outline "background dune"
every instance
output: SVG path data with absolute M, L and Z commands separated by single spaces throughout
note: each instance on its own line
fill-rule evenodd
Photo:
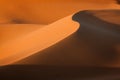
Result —
M 119 8 L 115 3 L 117 2 L 114 0 L 86 0 L 88 1 L 82 0 L 73 0 L 75 1 L 71 0 L 23 0 L 25 1 L 17 0 L 18 1 L 14 0 L 0 0 L 0 23 L 34 23 L 47 24 L 51 23 L 55 21 L 71 14 L 77 12 L 81 10 L 96 9 L 108 8 L 108 7 L 112 9 L 113 8 Z
M 38 24 L 40 25 L 33 24 L 29 25 L 31 24 L 4 24 L 0 25 L 0 45 L 5 43 L 6 42 L 17 38 L 28 34 L 34 31 L 43 27 L 45 25 L 42 25 Z

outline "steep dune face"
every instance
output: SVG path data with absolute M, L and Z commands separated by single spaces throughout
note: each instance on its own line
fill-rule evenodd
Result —
M 96 9 L 109 8 L 107 7 L 114 8 L 118 8 L 118 7 L 115 3 L 117 2 L 114 0 L 86 0 L 88 1 L 82 0 L 73 0 L 75 1 L 71 0 L 23 0 L 25 1 L 17 0 L 18 1 L 14 0 L 10 0 L 12 1 L 6 0 L 0 0 L 0 23 L 33 23 L 48 24 L 53 22 L 64 17 L 76 12 L 80 10 Z
M 81 11 L 77 13 L 73 16 L 73 20 L 74 20 L 80 23 L 81 25 L 78 31 L 74 33 L 74 34 L 63 40 L 59 43 L 43 51 L 29 57 L 18 62 L 18 64 L 35 64 L 44 65 L 67 66 L 106 66 L 110 67 L 111 66 L 118 67 L 120 63 L 120 59 L 119 61 L 120 55 L 119 51 L 120 39 L 120 26 L 119 21 L 120 18 L 117 18 L 118 14 L 119 14 L 119 10 L 102 10 L 100 11 Z M 108 18 L 111 17 L 115 17 L 114 22 L 112 18 Z M 106 20 L 103 19 L 105 18 Z M 108 17 L 106 16 L 110 16 Z
M 10 41 L 9 41 L 4 44 L 0 45 L 0 65 L 4 65 L 12 63 L 22 59 L 31 55 L 46 48 L 50 47 L 50 46 L 55 44 L 68 36 L 75 32 L 79 27 L 79 23 L 76 22 L 72 20 L 72 16 L 69 16 L 67 17 L 55 22 L 54 23 L 42 28 L 30 33 L 25 35 L 26 36 L 19 37 Z

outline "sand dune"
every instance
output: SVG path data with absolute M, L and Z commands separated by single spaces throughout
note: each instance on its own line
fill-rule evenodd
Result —
M 119 20 L 119 18 L 114 19 L 114 21 L 112 21 L 113 19 L 108 17 L 114 17 L 114 18 L 118 16 L 120 11 L 118 10 L 111 10 L 109 11 L 103 10 L 101 11 L 82 11 L 78 13 L 73 16 L 73 20 L 78 21 L 81 25 L 81 26 L 78 31 L 74 33 L 74 34 L 63 40 L 59 43 L 43 51 L 29 57 L 18 62 L 20 64 L 37 64 L 45 65 L 70 66 L 92 66 L 119 66 L 120 62 L 119 58 L 120 58 L 119 54 L 120 54 L 116 49 L 115 47 L 118 45 L 120 45 L 120 27 L 118 22 Z M 107 20 L 102 19 L 103 17 Z M 100 15 L 95 15 L 98 14 Z
M 1 22 L 0 29 L 0 79 L 10 79 L 17 80 L 15 79 L 30 80 L 38 79 L 47 80 L 52 80 L 50 79 L 57 80 L 55 79 L 62 80 L 79 80 L 77 79 L 84 80 L 107 80 L 120 80 L 120 68 L 119 70 L 120 64 L 120 22 L 120 6 L 116 4 L 116 0 L 87 0 L 87 2 L 84 0 L 43 0 L 23 0 L 25 1 L 17 0 L 0 0 L 0 24 Z M 67 16 L 72 13 L 74 15 Z M 86 9 L 88 11 L 82 11 Z M 38 24 L 32 24 L 36 22 Z M 7 66 L 2 66 L 6 64 Z M 115 68 L 108 68 L 113 67 Z M 80 23 L 80 28 L 79 26 Z
M 40 29 L 37 28 L 39 27 L 36 27 L 36 31 L 34 32 L 30 32 L 33 30 L 31 29 L 29 34 L 28 35 L 29 29 L 27 33 L 27 31 L 25 31 L 25 35 L 20 37 L 16 37 L 17 35 L 13 35 L 13 39 L 10 35 L 11 41 L 6 42 L 6 43 L 1 45 L 1 54 L 2 52 L 1 56 L 2 54 L 1 59 L 1 64 L 5 64 L 4 63 L 6 64 L 13 63 L 13 62 L 21 59 L 31 55 L 32 54 L 34 54 L 36 52 L 43 50 L 43 49 L 48 47 L 54 44 L 59 41 L 60 41 L 68 36 L 69 33 L 69 35 L 72 34 L 74 31 L 74 27 L 73 29 L 71 23 L 68 22 L 72 20 L 71 18 L 67 18 L 67 17 L 64 19 L 62 19 L 54 23 L 53 23 L 56 28 L 56 29 L 60 29 L 56 27 L 60 26 L 61 28 L 61 26 L 64 28 L 65 24 L 66 26 L 70 25 L 71 27 L 71 28 L 67 30 L 69 30 L 72 32 L 68 32 L 68 35 L 66 30 L 65 32 L 67 33 L 63 36 L 59 36 L 58 34 L 59 38 L 57 40 L 57 36 L 56 38 L 55 41 L 56 39 L 55 43 L 53 40 L 53 44 L 50 40 L 51 43 L 50 44 L 46 44 L 48 45 L 41 48 L 39 47 L 36 48 L 36 50 L 31 49 L 38 45 L 39 46 L 40 44 L 44 45 L 41 43 L 39 42 L 43 42 L 38 40 L 42 40 L 39 37 L 40 34 L 43 37 L 46 36 L 47 38 L 46 32 L 45 35 L 43 33 L 41 33 L 42 29 Z M 108 22 L 112 22 L 111 21 L 116 24 L 117 23 L 119 22 L 119 18 L 117 21 L 117 17 L 115 17 L 120 15 L 114 12 L 112 14 L 110 11 L 109 14 L 110 15 L 114 14 L 113 15 L 112 17 L 111 15 L 111 18 L 108 17 L 110 16 L 106 16 L 106 14 L 104 18 L 104 14 L 103 16 L 104 12 L 105 11 L 101 12 L 100 12 L 96 14 L 95 13 L 97 12 L 92 13 L 95 14 L 95 15 L 93 16 L 100 16 L 98 17 L 104 21 L 106 21 L 106 18 Z M 24 52 L 23 53 L 24 55 L 23 57 L 21 57 L 18 55 L 17 55 L 18 57 L 14 57 L 13 59 L 12 55 L 11 58 L 9 57 L 10 55 L 20 53 L 25 50 L 25 51 L 29 51 L 27 52 L 25 52 L 26 53 L 31 53 L 29 54 L 24 54 L 25 53 Z M 101 9 L 118 9 L 119 7 L 118 5 L 115 5 L 111 6 L 103 8 L 101 6 Z M 25 46 L 24 44 L 24 47 L 21 47 L 23 46 L 21 45 L 26 43 L 30 44 Z M 43 27 L 50 27 L 51 26 L 52 28 L 52 24 L 48 25 Z M 18 35 L 21 35 L 23 34 L 19 34 L 22 32 L 20 30 L 20 33 L 18 31 Z M 85 63 L 84 61 L 81 63 L 88 64 L 87 61 Z M 49 39 L 54 40 L 54 37 L 53 39 L 49 38 L 51 36 L 48 36 Z M 41 65 L 43 63 L 44 65 L 44 61 L 42 60 L 40 61 L 42 61 Z M 29 61 L 24 62 L 29 64 L 30 61 Z M 35 62 L 34 61 L 35 60 L 37 59 L 34 59 L 33 61 L 35 64 L 37 63 Z M 28 42 L 27 40 L 31 40 L 31 41 L 32 42 Z M 114 20 L 113 21 L 109 19 L 112 19 L 114 18 Z M 85 20 L 84 19 L 83 16 L 81 19 Z M 78 45 L 78 48 L 74 47 L 77 49 L 80 47 Z M 96 62 L 92 64 L 96 64 L 95 63 L 97 64 L 98 63 Z M 87 25 L 88 24 L 90 25 L 92 24 L 89 24 L 87 21 Z M 35 39 L 38 41 L 32 41 L 32 40 L 36 40 Z M 27 36 L 29 35 L 30 37 L 28 38 Z M 35 35 L 37 37 L 34 39 Z M 73 63 L 77 64 L 79 62 L 74 63 L 76 62 Z M 13 46 L 18 46 L 16 47 L 12 47 Z M 60 31 L 58 32 L 62 32 L 62 33 L 64 32 Z M 44 58 L 45 57 L 41 58 L 42 59 L 44 59 Z M 39 30 L 40 30 L 40 32 L 39 34 Z M 13 48 L 11 49 L 10 49 L 11 47 Z M 83 49 L 82 46 L 81 49 Z M 48 58 L 49 59 L 45 59 L 46 60 L 50 59 Z M 22 25 L 25 26 L 27 25 Z M 7 51 L 5 50 L 8 49 Z M 98 7 L 97 9 L 99 9 Z M 100 25 L 99 23 L 98 25 Z M 19 24 L 18 26 L 20 26 Z M 64 25 L 63 27 L 62 25 L 63 25 Z M 46 29 L 48 28 L 44 28 Z M 12 33 L 14 34 L 14 32 Z M 43 41 L 45 41 L 44 39 Z M 93 58 L 92 56 L 91 58 Z M 30 62 L 32 63 L 32 61 Z M 72 62 L 74 61 L 70 61 Z M 68 61 L 68 65 L 69 63 Z M 71 58 L 70 59 L 72 60 Z M 51 65 L 51 62 L 50 63 Z M 69 61 L 69 59 L 68 60 Z
M 64 39 L 58 43 L 44 50 L 17 62 L 16 64 L 9 66 L 0 67 L 0 77 L 3 79 L 13 79 L 15 80 L 19 78 L 20 79 L 25 79 L 23 80 L 29 79 L 33 79 L 31 80 L 38 79 L 46 80 L 50 79 L 57 80 L 55 79 L 64 80 L 68 79 L 71 80 L 79 80 L 77 79 L 84 80 L 104 80 L 119 80 L 120 78 L 120 69 L 115 67 L 119 67 L 120 67 L 119 62 L 120 62 L 119 58 L 120 50 L 119 45 L 120 47 L 120 29 L 119 18 L 116 17 L 119 17 L 120 10 L 106 10 L 98 11 L 91 10 L 93 11 L 81 11 L 73 15 L 72 18 L 75 22 L 76 21 L 81 24 L 80 28 L 78 30 L 68 37 Z M 70 27 L 74 25 L 69 24 L 71 23 L 71 17 L 66 17 L 68 18 L 63 19 L 52 24 L 52 27 L 59 23 L 60 24 L 67 25 L 72 25 L 68 27 Z M 66 19 L 68 21 L 70 18 L 70 22 L 66 23 Z M 107 68 L 109 67 L 113 67 L 115 68 Z M 35 34 L 36 30 L 35 32 L 31 32 Z M 41 30 L 43 29 L 39 29 L 39 31 Z
M 22 59 L 31 55 L 46 48 L 51 46 L 51 45 L 55 44 L 68 36 L 75 32 L 79 27 L 79 23 L 76 22 L 72 20 L 72 16 L 68 16 L 68 17 L 62 19 L 51 24 L 47 26 L 37 30 L 25 35 L 26 36 L 22 36 L 7 42 L 1 45 L 0 46 L 0 54 L 1 52 L 0 61 L 0 65 L 3 65 L 12 63 Z

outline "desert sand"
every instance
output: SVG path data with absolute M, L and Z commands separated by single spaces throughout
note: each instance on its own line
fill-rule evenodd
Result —
M 24 59 L 20 61 L 13 65 L 6 66 L 0 67 L 0 75 L 1 79 L 11 79 L 15 80 L 19 78 L 19 79 L 26 80 L 34 80 L 34 79 L 38 80 L 42 79 L 43 80 L 50 80 L 48 79 L 57 80 L 55 79 L 62 80 L 118 80 L 120 79 L 119 58 L 120 50 L 119 46 L 120 40 L 120 26 L 118 22 L 120 20 L 116 17 L 119 15 L 120 10 L 106 10 L 98 11 L 91 10 L 93 11 L 81 11 L 77 13 L 72 16 L 73 21 L 78 21 L 76 22 L 80 23 L 80 28 L 71 35 L 64 39 L 58 43 L 46 49 Z M 57 22 L 58 23 L 65 25 L 69 19 L 70 19 L 70 22 L 67 23 L 71 23 L 71 18 L 69 17 L 65 17 L 67 18 L 61 20 L 54 23 L 51 27 L 55 27 Z M 35 32 L 31 32 L 35 34 L 36 30 Z M 63 23 L 64 20 L 66 23 Z M 38 30 L 42 30 L 42 28 Z M 114 21 L 111 20 L 115 19 L 114 20 Z M 98 65 L 97 66 L 97 67 L 94 66 Z M 100 15 L 95 15 L 98 14 Z M 84 66 L 87 65 L 89 66 Z
M 115 0 L 73 0 L 43 0 L 45 1 L 39 0 L 22 0 L 24 1 L 18 0 L 0 0 L 0 37 L 1 35 L 0 42 L 0 78 L 5 80 L 7 79 L 18 80 L 16 79 L 29 80 L 69 80 L 119 80 L 120 78 L 120 32 L 119 16 L 120 10 L 119 12 L 120 7 Z M 82 11 L 86 9 L 88 11 Z M 97 11 L 101 9 L 103 11 Z
M 86 0 L 88 1 L 82 0 L 73 0 L 75 1 L 71 0 L 23 0 L 25 1 L 17 0 L 18 1 L 14 0 L 10 0 L 12 1 L 6 0 L 0 0 L 0 23 L 30 23 L 28 24 L 34 23 L 45 24 L 49 24 L 62 18 L 77 12 L 81 10 L 95 9 L 99 10 L 98 9 L 112 8 L 110 9 L 114 8 L 119 9 L 120 7 L 117 5 L 115 0 Z
M 63 39 L 68 36 L 75 32 L 79 27 L 79 23 L 76 22 L 72 20 L 72 16 L 67 16 L 69 17 L 64 18 L 53 23 L 47 26 L 43 27 L 40 29 L 34 31 L 30 33 L 25 35 L 26 36 L 19 36 L 19 37 L 12 40 L 6 42 L 0 46 L 0 54 L 1 52 L 0 61 L 0 65 L 3 65 L 12 63 L 22 59 L 31 55 L 46 48 L 50 47 L 50 46 L 55 44 Z M 40 27 L 39 24 L 38 26 Z
M 30 33 L 45 26 L 46 25 L 42 25 L 38 24 L 40 25 L 34 24 L 1 24 L 0 27 L 0 45 L 5 43 L 6 42 L 14 39 L 25 35 Z
M 25 1 L 29 4 L 25 5 L 26 3 L 23 1 L 13 1 L 9 3 L 8 2 L 7 0 L 3 1 L 3 4 L 8 5 L 5 7 L 0 7 L 6 9 L 1 9 L 4 15 L 0 15 L 5 19 L 0 19 L 3 21 L 6 19 L 9 22 L 1 22 L 1 36 L 2 34 L 1 41 L 1 64 L 5 62 L 5 64 L 10 64 L 6 61 L 10 61 L 11 64 L 12 63 L 24 58 L 42 50 L 49 47 L 67 37 L 74 32 L 75 32 L 76 29 L 74 26 L 74 28 L 68 28 L 68 31 L 70 32 L 64 31 L 64 26 L 63 27 L 63 29 L 61 28 L 64 32 L 66 32 L 66 35 L 62 36 L 61 34 L 57 40 L 57 36 L 56 38 L 53 38 L 55 36 L 52 36 L 53 40 L 55 40 L 43 48 L 41 47 L 37 47 L 37 49 L 32 52 L 32 48 L 35 48 L 35 46 L 39 46 L 44 42 L 40 41 L 38 41 L 42 38 L 38 39 L 40 34 L 42 36 L 44 37 L 45 35 L 47 38 L 52 40 L 52 39 L 48 37 L 51 37 L 44 34 L 41 33 L 42 29 L 38 29 L 42 26 L 40 25 L 47 24 L 44 26 L 41 27 L 45 27 L 51 27 L 52 29 L 52 25 L 53 24 L 54 24 L 53 26 L 56 26 L 56 29 L 59 29 L 59 25 L 60 27 L 63 25 L 64 25 L 68 26 L 68 25 L 72 26 L 72 24 L 68 21 L 74 22 L 70 21 L 73 19 L 71 18 L 64 18 L 62 17 L 66 16 L 69 14 L 71 14 L 77 11 L 88 10 L 114 9 L 119 9 L 120 7 L 120 6 L 116 4 L 116 2 L 112 0 L 110 1 L 103 1 L 97 2 L 94 0 L 89 1 L 91 2 L 79 1 L 74 1 L 76 2 L 69 1 L 65 1 L 65 3 L 62 1 L 52 1 L 49 3 L 49 1 L 34 1 L 35 2 L 29 1 Z M 17 59 L 12 58 L 13 57 L 12 54 L 16 54 L 21 53 L 21 55 L 23 51 L 24 57 L 23 55 L 19 56 L 19 55 L 17 56 L 21 58 L 19 59 L 15 58 Z M 105 21 L 107 20 L 109 23 L 109 16 L 105 18 L 98 14 L 101 12 L 94 16 L 100 16 L 101 19 Z M 33 22 L 40 23 L 36 25 L 32 24 L 26 24 L 29 23 L 35 23 Z M 37 4 L 37 2 L 42 5 L 35 6 L 37 5 Z M 50 8 L 48 4 L 53 4 L 52 5 Z M 29 45 L 24 46 L 27 42 Z M 12 21 L 12 17 L 14 17 L 17 19 L 13 19 Z M 32 19 L 34 21 L 26 21 Z M 20 11 L 24 9 L 23 8 L 27 10 L 22 11 Z M 31 41 L 30 42 L 26 40 L 30 40 L 31 38 Z M 7 6 L 12 6 L 8 8 Z M 8 10 L 13 10 L 12 12 Z M 56 14 L 54 15 L 49 15 L 51 14 Z M 22 48 L 21 46 L 24 44 L 24 45 Z M 66 3 L 66 2 L 68 2 L 67 6 Z M 115 23 L 117 23 L 120 21 L 116 20 L 117 21 L 119 21 Z M 9 31 L 4 31 L 4 30 L 8 30 Z M 36 36 L 36 39 L 33 38 Z M 17 4 L 19 5 L 15 5 L 15 3 Z M 50 24 L 52 21 L 53 23 L 51 24 Z M 39 9 L 36 8 L 40 7 L 39 8 Z M 7 14 L 7 15 L 4 14 L 8 13 Z M 28 35 L 29 37 L 29 38 L 27 37 Z M 11 47 L 13 49 L 10 49 Z M 8 56 L 11 56 L 11 59 L 10 57 Z M 3 6 L 5 5 L 0 5 Z M 14 12 L 16 13 L 11 13 Z M 63 18 L 63 19 L 62 19 L 59 18 Z M 64 23 L 67 22 L 66 24 Z M 62 31 L 60 32 L 63 33 Z M 16 46 L 14 47 L 11 46 Z M 30 49 L 31 51 L 28 50 Z M 29 52 L 24 52 L 27 51 Z M 9 19 L 8 17 L 9 15 Z M 114 19 L 113 21 L 115 21 Z M 54 21 L 56 21 L 55 23 Z M 15 22 L 15 26 L 14 24 Z M 29 26 L 29 30 L 28 28 Z M 46 29 L 48 28 L 44 28 Z M 45 41 L 44 39 L 43 41 Z M 53 11 L 50 11 L 51 10 Z M 58 10 L 60 11 L 57 11 Z M 57 12 L 54 12 L 55 11 Z M 56 20 L 59 20 L 57 21 Z M 21 24 L 23 25 L 20 25 Z M 78 29 L 78 26 L 77 27 Z M 7 28 L 8 27 L 10 28 Z M 75 28 L 75 31 L 74 29 Z M 17 30 L 18 29 L 20 30 Z M 29 61 L 28 62 L 29 64 Z
M 80 23 L 80 28 L 73 34 L 61 41 L 57 44 L 53 45 L 53 46 L 46 49 L 37 53 L 34 55 L 20 61 L 17 63 L 24 64 L 28 64 L 45 65 L 64 66 L 98 66 L 96 67 L 104 66 L 111 67 L 109 66 L 119 67 L 120 55 L 119 57 L 120 52 L 118 50 L 117 46 L 120 45 L 120 27 L 118 22 L 119 20 L 119 18 L 113 20 L 113 18 L 109 18 L 109 17 L 113 17 L 115 18 L 119 15 L 120 11 L 118 10 L 103 10 L 101 11 L 80 11 L 80 12 L 73 15 L 73 20 L 74 20 Z M 104 16 L 105 20 L 103 18 Z M 95 15 L 98 14 L 100 15 Z M 101 17 L 102 15 L 102 19 Z
M 1 24 L 2 24 L 0 28 L 1 32 L 1 46 L 3 46 L 5 47 L 2 49 L 1 47 L 1 52 L 3 56 L 1 56 L 1 58 L 6 55 L 8 54 L 11 55 L 12 53 L 13 52 L 9 53 L 4 52 L 6 46 L 10 47 L 17 51 L 14 47 L 9 46 L 11 44 L 11 46 L 14 42 L 14 44 L 19 43 L 20 45 L 19 39 L 24 38 L 22 37 L 27 37 L 27 35 L 29 35 L 33 34 L 37 36 L 38 35 L 39 37 L 39 34 L 36 34 L 32 31 L 39 29 L 40 26 L 41 28 L 41 25 L 45 24 L 47 25 L 43 27 L 50 26 L 50 22 L 51 23 L 58 20 L 59 19 L 64 17 L 75 12 L 85 10 L 93 10 L 110 9 L 119 9 L 120 7 L 119 5 L 117 5 L 115 0 L 103 1 L 104 0 L 98 1 L 94 0 L 90 0 L 87 2 L 82 0 L 78 1 L 69 1 L 68 3 L 68 0 L 64 1 L 55 0 L 49 1 L 50 0 L 41 1 L 43 0 L 37 1 L 38 0 L 34 1 L 17 1 L 17 2 L 14 0 L 9 2 L 8 0 L 3 0 L 5 1 L 1 1 Z M 60 23 L 64 23 L 65 20 L 61 19 L 60 21 L 53 23 L 57 26 L 55 27 L 58 27 Z M 100 16 L 101 19 L 107 19 L 107 21 L 112 18 L 113 19 L 111 16 L 109 19 L 109 16 L 105 18 L 102 18 L 102 16 L 98 14 L 98 15 L 95 16 Z M 41 42 L 32 41 L 37 43 L 34 44 L 36 45 Z M 34 25 L 33 23 L 39 23 L 38 25 Z M 62 39 L 58 40 L 59 41 L 65 38 L 64 36 Z M 27 23 L 29 23 L 32 25 L 28 25 Z M 117 22 L 115 23 L 119 23 L 118 19 Z M 25 42 L 23 43 L 28 42 L 23 40 Z M 21 49 L 19 51 L 19 48 L 18 49 L 18 53 Z M 27 24 L 25 25 L 23 24 L 25 23 Z M 12 23 L 13 25 L 9 24 Z M 12 51 L 15 53 L 17 52 Z M 13 24 L 14 22 L 15 24 L 15 25 Z M 112 20 L 114 21 L 116 20 Z M 29 26 L 29 30 L 28 28 Z M 31 37 L 30 39 L 32 39 Z M 3 54 L 2 51 L 3 50 Z M 7 5 L 4 5 L 5 4 Z M 53 5 L 54 4 L 56 5 Z M 49 7 L 50 6 L 52 7 Z M 52 14 L 54 15 L 51 15 Z M 70 23 L 69 24 L 70 26 Z M 21 24 L 23 25 L 20 25 Z M 20 30 L 17 30 L 18 29 Z M 49 36 L 48 37 L 49 39 Z

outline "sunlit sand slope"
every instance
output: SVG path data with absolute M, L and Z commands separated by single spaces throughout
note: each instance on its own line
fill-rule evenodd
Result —
M 46 25 L 42 25 L 38 24 L 39 25 L 35 24 L 1 24 L 0 27 L 0 45 L 5 43 L 6 42 L 14 39 L 25 35 L 30 33 L 45 26 Z
M 18 37 L 18 38 L 12 40 L 5 43 L 1 45 L 0 46 L 0 65 L 3 65 L 12 63 L 22 59 L 31 55 L 35 53 L 51 46 L 57 43 L 63 39 L 74 33 L 79 27 L 79 23 L 76 22 L 72 20 L 72 15 L 67 17 L 66 17 L 51 24 L 40 29 L 34 31 L 26 35 Z
M 117 46 L 120 46 L 120 23 L 119 25 L 120 18 L 118 18 L 120 13 L 120 10 L 103 10 L 99 11 L 81 11 L 77 13 L 73 16 L 73 19 L 81 24 L 81 26 L 78 31 L 74 33 L 74 34 L 63 40 L 59 43 L 43 51 L 29 57 L 17 63 L 24 64 L 32 64 L 47 65 L 51 65 L 74 66 L 108 66 L 108 67 L 112 66 L 116 66 L 116 67 L 120 66 L 120 52 L 117 50 L 120 50 L 120 48 L 117 48 Z

